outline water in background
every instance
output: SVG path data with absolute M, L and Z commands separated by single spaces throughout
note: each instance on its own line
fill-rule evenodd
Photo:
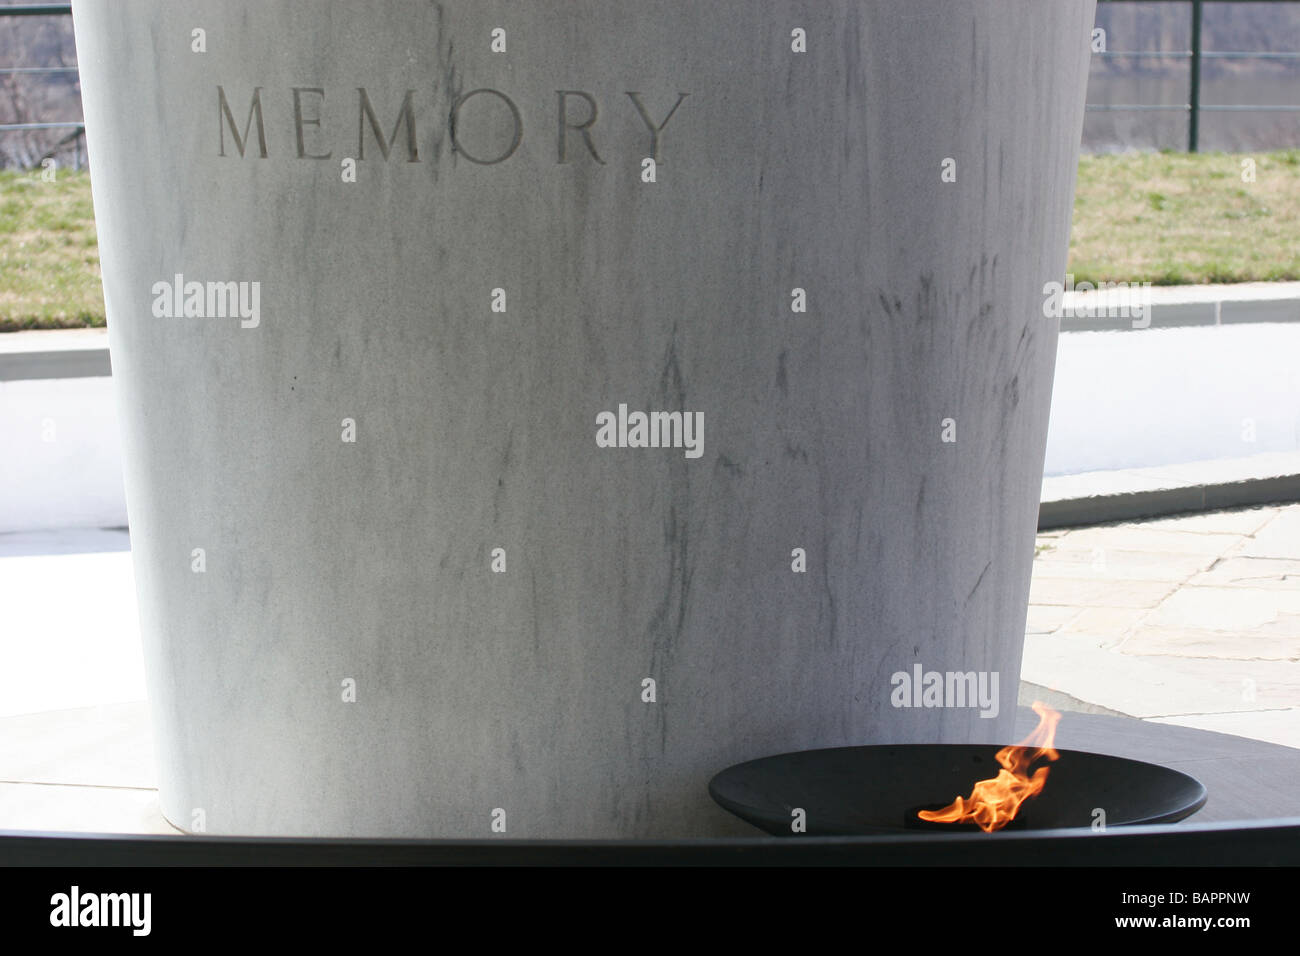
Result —
M 1300 53 L 1300 2 L 1276 3 L 1207 3 L 1203 5 L 1202 52 L 1262 52 Z M 1185 107 L 1190 99 L 1190 58 L 1093 56 L 1087 103 L 1117 105 L 1156 104 Z M 1300 105 L 1300 59 L 1226 59 L 1207 57 L 1201 63 L 1201 105 Z M 1191 3 L 1145 2 L 1099 2 L 1096 25 L 1105 31 L 1106 51 L 1186 53 L 1191 49 Z M 1109 152 L 1130 149 L 1187 149 L 1189 114 L 1186 110 L 1087 113 L 1082 145 L 1090 152 Z M 1243 151 L 1300 147 L 1300 111 L 1202 112 L 1200 116 L 1199 149 L 1204 150 Z

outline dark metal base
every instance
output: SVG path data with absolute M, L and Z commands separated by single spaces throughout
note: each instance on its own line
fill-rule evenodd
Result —
M 1300 866 L 1300 817 L 1286 820 L 1125 827 L 1103 831 L 1079 829 L 989 834 L 933 834 L 916 832 L 901 836 L 784 839 L 771 837 L 686 841 L 494 841 L 302 840 L 180 836 L 132 837 L 107 835 L 0 833 L 0 866 L 113 867 L 189 866 L 815 866 L 1024 866 L 1075 867 Z
M 999 768 L 993 757 L 999 748 L 986 745 L 923 744 L 838 748 L 791 753 L 754 760 L 723 770 L 709 784 L 710 795 L 723 807 L 770 834 L 781 837 L 800 834 L 831 836 L 903 833 L 909 831 L 946 832 L 980 831 L 977 826 L 920 821 L 917 810 L 944 808 L 958 796 L 968 797 L 976 781 L 997 776 Z M 1024 802 L 1015 820 L 1001 832 L 1124 826 L 1174 822 L 1195 813 L 1206 802 L 1206 788 L 1186 774 L 1148 763 L 1107 755 L 1061 750 L 1056 762 L 1039 761 L 1050 769 L 1044 792 Z

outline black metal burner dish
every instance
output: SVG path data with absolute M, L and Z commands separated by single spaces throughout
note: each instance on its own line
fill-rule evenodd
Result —
M 709 784 L 710 794 L 719 805 L 772 835 L 800 835 L 792 829 L 796 809 L 803 809 L 807 835 L 833 836 L 980 830 L 974 825 L 928 823 L 916 817 L 917 810 L 944 808 L 958 796 L 968 798 L 976 781 L 997 776 L 996 745 L 921 744 L 865 746 L 805 751 L 772 756 L 735 765 L 717 774 Z M 1206 803 L 1207 791 L 1200 782 L 1181 772 L 1136 760 L 1057 748 L 1060 758 L 1054 762 L 1040 761 L 1034 764 L 1051 768 L 1043 792 L 1023 803 L 1015 820 L 1000 832 L 1093 826 L 1099 820 L 1107 827 L 1174 822 L 1192 815 Z

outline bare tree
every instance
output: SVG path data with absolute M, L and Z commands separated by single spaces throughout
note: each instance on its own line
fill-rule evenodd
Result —
M 79 122 L 81 111 L 79 89 L 75 72 L 0 74 L 0 125 L 49 122 Z M 71 18 L 66 16 L 0 18 L 0 68 L 76 67 Z M 48 158 L 54 158 L 64 165 L 74 165 L 82 154 L 80 132 L 70 128 L 0 131 L 0 167 L 32 168 Z

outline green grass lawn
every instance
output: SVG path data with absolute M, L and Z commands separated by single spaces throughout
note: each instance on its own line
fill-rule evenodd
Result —
M 97 243 L 88 174 L 59 170 L 55 182 L 42 182 L 40 173 L 0 172 L 0 332 L 28 328 L 61 328 L 105 325 Z
M 1069 263 L 1076 281 L 1151 282 L 1155 284 L 1300 280 L 1300 149 L 1269 153 L 1227 154 L 1142 153 L 1083 157 L 1080 163 Z M 54 182 L 42 182 L 39 172 L 0 172 L 0 331 L 104 325 L 98 254 L 88 174 L 60 170 Z M 1242 181 L 1242 159 L 1255 159 L 1255 182 Z
M 1068 269 L 1078 281 L 1152 282 L 1157 285 L 1300 280 L 1300 149 L 1269 153 L 1227 154 L 1150 153 L 1081 157 Z M 1255 160 L 1255 182 L 1243 182 L 1243 159 Z

